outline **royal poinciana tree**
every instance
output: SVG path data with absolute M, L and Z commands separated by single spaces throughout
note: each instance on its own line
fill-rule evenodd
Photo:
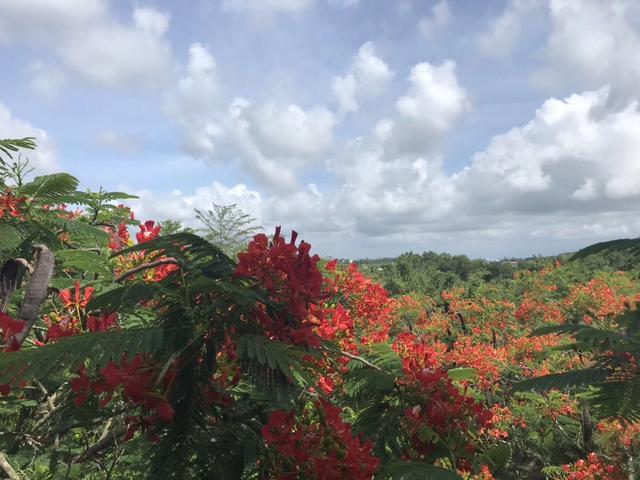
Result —
M 0 356 L 0 472 L 12 479 L 94 478 L 243 479 L 364 479 L 619 478 L 632 474 L 638 447 L 634 425 L 584 413 L 583 400 L 572 388 L 589 382 L 542 384 L 566 389 L 548 393 L 516 392 L 513 387 L 521 379 L 575 367 L 578 361 L 601 363 L 602 358 L 576 348 L 546 356 L 544 351 L 566 343 L 563 337 L 538 331 L 532 339 L 526 335 L 539 325 L 566 324 L 569 313 L 586 315 L 605 329 L 620 315 L 627 315 L 639 294 L 631 284 L 609 291 L 599 284 L 568 288 L 561 298 L 556 295 L 559 266 L 521 276 L 512 294 L 518 304 L 487 290 L 482 298 L 470 298 L 461 291 L 443 292 L 440 298 L 394 297 L 352 265 L 324 262 L 294 233 L 257 234 L 234 260 L 217 246 L 192 233 L 161 234 L 163 226 L 153 221 L 140 222 L 123 204 L 130 196 L 117 192 L 79 192 L 76 178 L 63 173 L 27 179 L 24 165 L 13 158 L 18 149 L 34 148 L 30 139 L 0 142 L 0 261 L 0 333 L 3 347 Z M 601 432 L 618 431 L 621 439 L 607 443 L 594 432 L 596 424 Z M 599 379 L 604 382 L 617 371 L 611 361 Z

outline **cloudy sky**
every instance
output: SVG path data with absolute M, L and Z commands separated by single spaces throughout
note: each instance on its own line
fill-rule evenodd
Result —
M 193 225 L 193 207 L 236 203 L 266 228 L 296 229 L 323 255 L 350 257 L 392 256 L 405 251 L 437 250 L 483 257 L 561 253 L 599 240 L 640 235 L 640 2 L 634 0 L 285 0 L 0 0 L 0 137 L 37 136 L 41 148 L 29 157 L 39 172 L 67 171 L 78 176 L 86 187 L 128 191 L 141 197 L 133 203 L 140 219 L 178 219 Z

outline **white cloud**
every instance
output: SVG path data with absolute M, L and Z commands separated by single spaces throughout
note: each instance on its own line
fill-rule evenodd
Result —
M 468 96 L 464 88 L 459 85 L 455 71 L 457 65 L 451 60 L 447 60 L 438 66 L 426 62 L 417 64 L 413 67 L 409 78 L 411 85 L 409 92 L 397 100 L 395 107 L 398 114 L 397 120 L 387 124 L 386 128 L 389 138 L 390 146 L 402 153 L 417 153 L 437 150 L 446 134 L 451 130 L 463 112 L 469 108 Z
M 230 108 L 225 124 L 224 137 L 227 142 L 243 160 L 245 164 L 263 184 L 273 188 L 292 190 L 297 187 L 296 170 L 304 167 L 317 160 L 317 156 L 328 148 L 333 143 L 333 131 L 335 124 L 335 116 L 323 107 L 313 107 L 306 110 L 294 104 L 285 105 L 267 104 L 258 107 L 243 99 L 236 99 Z
M 267 156 L 291 158 L 295 160 L 316 155 L 326 150 L 331 144 L 333 140 L 333 129 L 335 125 L 335 115 L 323 107 L 315 107 L 305 110 L 297 105 L 293 104 L 279 106 L 274 104 L 266 104 L 256 109 L 248 108 L 245 111 L 250 124 L 250 131 L 261 151 Z
M 269 231 L 276 225 L 299 230 L 321 252 L 336 255 L 363 257 L 369 255 L 392 254 L 411 249 L 430 249 L 465 252 L 500 257 L 507 253 L 505 242 L 510 243 L 508 254 L 550 253 L 570 250 L 587 243 L 618 236 L 628 236 L 640 233 L 640 223 L 635 214 L 640 203 L 640 188 L 634 179 L 640 178 L 640 141 L 636 133 L 640 127 L 640 106 L 634 101 L 620 107 L 611 107 L 609 90 L 602 89 L 545 101 L 529 122 L 493 138 L 486 149 L 477 153 L 468 167 L 453 174 L 445 172 L 440 150 L 402 152 L 395 148 L 398 125 L 402 123 L 404 113 L 401 109 L 389 120 L 380 122 L 370 136 L 351 140 L 326 166 L 335 179 L 333 186 L 272 190 L 268 195 L 239 184 L 229 187 L 216 183 L 188 193 L 176 192 L 163 196 L 143 193 L 139 208 L 145 218 L 177 218 L 193 225 L 193 207 L 206 207 L 212 202 L 238 204 Z M 279 163 L 264 155 L 255 127 L 261 108 L 238 98 L 227 115 L 240 123 L 228 131 L 246 137 L 232 140 L 246 143 L 247 160 L 247 167 L 286 186 L 288 173 L 292 173 L 294 183 L 296 167 L 286 161 Z M 275 116 L 286 115 L 286 111 L 271 107 L 264 110 Z M 415 94 L 412 86 L 407 96 Z
M 544 86 L 569 85 L 579 88 L 598 88 L 607 84 L 611 85 L 614 95 L 628 98 L 639 94 L 638 86 L 640 82 L 640 34 L 637 27 L 640 16 L 640 5 L 637 1 L 617 0 L 606 1 L 592 0 L 550 0 L 549 9 L 551 20 L 551 31 L 545 51 L 549 66 L 536 74 L 535 80 Z
M 138 135 L 126 134 L 110 131 L 106 131 L 98 134 L 95 139 L 95 143 L 100 147 L 107 148 L 125 154 L 133 154 L 139 151 L 141 146 L 141 140 Z
M 523 27 L 523 22 L 532 9 L 536 5 L 534 0 L 509 0 L 507 7 L 499 16 L 492 20 L 486 30 L 477 36 L 477 45 L 480 53 L 488 57 L 503 59 L 508 58 L 512 53 L 521 35 Z
M 298 12 L 308 8 L 313 2 L 313 0 L 223 0 L 222 5 L 223 10 L 230 11 L 238 11 L 242 12 L 246 11 L 256 13 Z
M 454 61 L 447 60 L 440 65 L 421 63 L 414 66 L 410 72 L 408 92 L 398 98 L 395 104 L 396 114 L 377 123 L 371 136 L 350 141 L 344 151 L 329 163 L 329 167 L 342 184 L 331 198 L 331 206 L 325 206 L 343 228 L 373 236 L 388 235 L 389 230 L 398 229 L 406 231 L 423 229 L 447 215 L 455 201 L 455 189 L 442 168 L 441 149 L 444 140 L 468 105 L 467 94 L 457 81 Z
M 424 37 L 428 39 L 430 38 L 449 24 L 452 18 L 451 9 L 447 0 L 441 0 L 433 6 L 431 10 L 431 15 L 427 16 L 421 18 L 418 24 L 418 30 Z
M 225 110 L 218 95 L 218 85 L 215 60 L 208 50 L 199 43 L 191 45 L 188 65 L 166 100 L 167 111 L 183 125 L 185 130 L 185 152 L 192 156 L 214 163 L 223 159 L 240 163 L 263 184 L 270 187 L 292 189 L 297 187 L 296 169 L 304 168 L 318 159 L 318 155 L 326 151 L 333 144 L 333 133 L 336 122 L 335 115 L 325 107 L 315 106 L 306 109 L 296 104 L 268 102 L 256 106 L 242 97 L 235 98 Z
M 329 0 L 329 4 L 346 8 L 352 8 L 356 7 L 360 5 L 360 0 Z
M 33 61 L 26 70 L 30 78 L 29 84 L 32 90 L 46 99 L 51 99 L 57 96 L 66 82 L 66 77 L 63 71 L 58 67 L 54 65 L 50 65 L 46 64 L 41 61 Z
M 372 42 L 365 42 L 360 48 L 353 60 L 348 73 L 343 76 L 338 76 L 334 77 L 333 86 L 333 92 L 337 100 L 341 110 L 344 112 L 354 112 L 358 110 L 358 106 L 359 100 L 363 97 L 372 96 L 380 93 L 386 84 L 393 78 L 394 74 L 387 64 L 380 58 L 376 56 Z
M 62 65 L 84 78 L 102 85 L 132 85 L 140 87 L 149 87 L 165 84 L 170 77 L 173 66 L 170 46 L 166 36 L 169 24 L 169 14 L 149 7 L 138 7 L 133 11 L 131 25 L 118 21 L 104 0 L 89 0 L 77 3 L 66 0 L 5 0 L 0 3 L 0 41 L 5 43 L 28 42 L 40 47 L 52 50 Z
M 0 42 L 24 41 L 26 40 L 49 46 L 56 45 L 64 35 L 75 35 L 89 25 L 100 23 L 108 14 L 108 6 L 104 0 L 85 0 L 78 2 L 71 0 L 3 0 L 0 4 Z
M 161 12 L 152 8 L 146 7 L 134 9 L 133 17 L 134 22 L 138 29 L 156 36 L 161 36 L 168 32 L 169 26 L 169 16 L 166 12 Z
M 597 185 L 596 181 L 592 178 L 586 178 L 581 186 L 576 190 L 572 193 L 572 197 L 578 200 L 591 200 L 597 196 Z
M 206 47 L 196 42 L 189 47 L 189 59 L 182 76 L 178 80 L 176 85 L 166 97 L 166 107 L 169 114 L 180 122 L 185 128 L 186 137 L 184 141 L 185 151 L 189 154 L 197 158 L 213 159 L 216 151 L 215 145 L 220 134 L 220 127 L 212 115 L 217 105 L 217 97 L 219 88 L 216 67 L 216 61 Z
M 193 193 L 188 194 L 175 190 L 165 195 L 158 195 L 148 190 L 135 191 L 135 195 L 140 198 L 130 202 L 138 218 L 144 220 L 150 219 L 159 220 L 171 219 L 178 220 L 191 227 L 201 227 L 195 219 L 194 208 L 203 209 L 211 208 L 212 203 L 227 205 L 234 204 L 261 222 L 264 218 L 263 205 L 263 198 L 258 192 L 251 190 L 244 184 L 237 184 L 231 187 L 227 187 L 219 182 L 214 182 L 210 185 L 196 188 Z
M 29 165 L 35 169 L 34 174 L 40 174 L 51 173 L 55 171 L 59 168 L 54 146 L 46 131 L 42 129 L 35 127 L 26 121 L 13 117 L 11 113 L 7 107 L 0 103 L 0 130 L 2 138 L 12 138 L 35 137 L 37 145 L 37 150 L 25 150 L 21 151 L 22 157 L 29 160 Z M 13 160 L 17 160 L 16 156 Z
M 606 88 L 572 95 L 563 100 L 548 99 L 528 124 L 493 138 L 487 148 L 474 156 L 472 164 L 453 178 L 459 190 L 466 192 L 468 208 L 488 212 L 522 212 L 537 213 L 563 211 L 578 211 L 584 213 L 624 210 L 640 201 L 640 141 L 637 132 L 640 127 L 640 109 L 637 101 L 631 101 L 622 107 L 610 106 L 610 91 Z

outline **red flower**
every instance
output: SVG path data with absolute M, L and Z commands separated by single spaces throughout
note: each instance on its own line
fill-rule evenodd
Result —
M 23 197 L 15 197 L 10 189 L 6 189 L 3 194 L 0 195 L 0 218 L 2 218 L 7 214 L 13 217 L 20 217 L 21 213 L 20 210 L 20 206 L 27 200 Z
M 111 234 L 109 243 L 108 248 L 114 251 L 120 250 L 129 246 L 130 238 L 127 226 L 124 222 L 121 222 L 118 227 L 117 233 L 111 229 L 107 229 Z
M 270 415 L 268 423 L 262 430 L 264 440 L 273 451 L 271 471 L 276 479 L 306 478 L 311 479 L 340 480 L 347 478 L 351 480 L 370 480 L 379 468 L 380 460 L 372 454 L 373 443 L 354 436 L 350 425 L 341 419 L 341 409 L 332 405 L 326 401 L 320 400 L 314 405 L 314 409 L 306 409 L 297 419 L 294 412 L 275 411 Z
M 154 221 L 149 220 L 139 226 L 141 231 L 136 234 L 136 238 L 139 244 L 145 243 L 150 241 L 156 238 L 159 234 L 161 229 L 161 225 L 156 225 Z
M 98 331 L 105 331 L 117 325 L 118 316 L 116 312 L 107 315 L 93 316 L 89 316 L 86 321 L 86 325 L 88 330 L 93 332 Z
M 310 256 L 310 245 L 303 241 L 296 247 L 297 232 L 293 231 L 289 244 L 280 234 L 280 227 L 277 227 L 271 243 L 264 234 L 256 235 L 248 246 L 248 250 L 238 255 L 239 260 L 235 274 L 239 277 L 252 279 L 261 285 L 267 292 L 272 301 L 282 306 L 282 310 L 274 316 L 268 316 L 264 310 L 257 311 L 257 316 L 269 334 L 280 340 L 297 344 L 318 345 L 318 340 L 313 333 L 312 326 L 308 319 L 312 305 L 317 304 L 325 297 L 323 293 L 323 277 L 317 266 L 320 259 L 318 255 Z
M 80 282 L 76 280 L 74 292 L 70 289 L 61 291 L 59 295 L 63 302 L 65 307 L 70 311 L 78 312 L 83 312 L 85 309 L 95 289 L 93 287 L 89 286 L 84 289 L 84 294 L 81 293 Z
M 14 351 L 19 349 L 19 346 L 14 336 L 22 331 L 26 322 L 19 320 L 15 320 L 5 313 L 0 311 L 0 330 L 2 333 L 3 344 L 6 344 L 5 351 Z

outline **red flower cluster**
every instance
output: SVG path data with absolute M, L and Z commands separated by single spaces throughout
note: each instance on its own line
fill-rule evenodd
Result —
M 87 315 L 86 308 L 95 290 L 93 286 L 88 286 L 81 290 L 80 284 L 77 280 L 73 289 L 64 290 L 59 293 L 59 297 L 62 301 L 65 312 L 60 315 L 53 313 L 44 316 L 44 322 L 48 325 L 47 336 L 47 341 L 55 341 L 60 338 L 80 334 L 85 329 L 92 332 L 99 331 L 104 331 L 117 326 L 118 316 L 115 312 L 107 314 L 93 315 Z
M 110 236 L 110 240 L 108 247 L 114 252 L 133 246 L 133 242 L 130 238 L 126 223 L 123 222 L 118 225 L 118 230 L 108 229 Z M 145 262 L 145 251 L 141 252 L 132 252 L 126 255 L 122 255 L 116 258 L 117 267 L 114 272 L 118 274 L 125 270 L 138 266 Z M 147 269 L 142 272 L 145 279 L 150 282 L 155 282 L 163 280 L 173 272 L 179 269 L 178 265 L 171 263 L 167 263 L 156 267 L 152 269 Z M 157 224 L 152 220 L 148 220 L 139 225 L 140 232 L 136 233 L 136 237 L 138 244 L 143 244 L 155 239 L 160 233 L 161 229 L 161 225 Z M 161 258 L 153 257 L 156 261 Z M 134 220 L 133 213 L 130 218 Z
M 396 319 L 393 315 L 397 308 L 397 301 L 390 297 L 388 292 L 378 283 L 367 277 L 360 272 L 356 263 L 351 263 L 347 271 L 336 270 L 337 261 L 330 261 L 325 268 L 334 275 L 326 280 L 325 291 L 342 295 L 353 319 L 358 332 L 361 336 L 361 343 L 368 344 L 387 341 L 389 337 L 389 332 Z
M 14 351 L 20 348 L 14 336 L 21 332 L 25 325 L 25 321 L 13 319 L 5 313 L 0 311 L 0 331 L 2 335 L 2 340 L 5 347 L 5 351 Z
M 96 289 L 90 286 L 87 286 L 82 293 L 80 287 L 80 282 L 76 280 L 73 292 L 71 289 L 61 291 L 59 295 L 64 304 L 64 307 L 71 312 L 83 312 L 85 309 L 91 297 L 95 290 Z
M 441 363 L 446 352 L 446 345 L 440 342 L 428 343 L 426 338 L 417 336 L 408 332 L 398 334 L 393 344 L 393 349 L 401 356 L 404 371 L 409 372 L 420 371 L 424 369 L 435 370 L 441 368 Z
M 107 229 L 110 234 L 110 240 L 108 246 L 109 249 L 113 251 L 118 251 L 131 245 L 130 235 L 129 234 L 126 223 L 121 222 L 118 227 L 117 231 L 111 229 Z
M 140 230 L 136 235 L 136 237 L 138 244 L 142 244 L 150 241 L 158 237 L 161 230 L 161 226 L 155 224 L 154 220 L 148 220 L 139 226 Z
M 79 372 L 79 376 L 70 382 L 72 391 L 76 392 L 75 405 L 80 406 L 86 402 L 90 393 L 103 396 L 99 406 L 104 407 L 109 403 L 116 392 L 120 390 L 125 400 L 154 412 L 151 416 L 150 420 L 160 420 L 164 422 L 172 422 L 174 413 L 171 404 L 163 397 L 153 391 L 154 381 L 154 370 L 145 364 L 142 356 L 138 354 L 130 361 L 124 356 L 119 363 L 111 362 L 100 371 L 100 377 L 96 380 L 91 380 L 84 365 Z
M 463 433 L 473 429 L 480 429 L 489 427 L 493 417 L 493 413 L 471 397 L 464 394 L 455 386 L 445 370 L 441 369 L 436 370 L 422 369 L 422 370 L 406 372 L 407 376 L 402 382 L 408 387 L 410 396 L 416 402 L 414 406 L 405 410 L 405 417 L 407 421 L 407 428 L 412 441 L 412 446 L 419 457 L 431 453 L 442 438 L 450 448 L 454 448 L 458 451 L 456 457 L 461 460 L 459 467 L 465 470 L 466 464 L 463 460 L 473 454 L 475 447 Z
M 563 472 L 568 475 L 566 480 L 621 480 L 625 478 L 619 468 L 611 464 L 606 465 L 600 457 L 594 453 L 590 453 L 586 461 L 581 459 L 572 464 L 567 464 L 563 465 Z
M 26 199 L 23 197 L 15 197 L 10 189 L 6 189 L 0 196 L 0 219 L 7 215 L 20 218 L 21 214 L 20 207 L 25 203 Z
M 306 408 L 300 418 L 296 418 L 295 412 L 274 411 L 270 416 L 268 423 L 262 430 L 263 437 L 268 446 L 272 448 L 272 478 L 279 480 L 293 480 L 301 478 L 312 480 L 370 480 L 379 467 L 381 461 L 372 454 L 373 444 L 354 436 L 350 425 L 344 422 L 340 416 L 342 410 L 321 399 L 315 405 L 315 413 Z
M 324 297 L 322 289 L 323 277 L 317 266 L 319 255 L 310 256 L 310 245 L 303 241 L 296 247 L 297 232 L 293 231 L 289 244 L 280 234 L 280 227 L 277 227 L 271 243 L 265 234 L 257 234 L 249 244 L 247 251 L 238 255 L 239 262 L 235 273 L 237 277 L 253 279 L 265 288 L 271 300 L 282 306 L 282 310 L 277 314 L 269 316 L 263 308 L 257 311 L 260 322 L 269 335 L 280 340 L 296 344 L 319 345 L 319 339 L 313 334 L 313 324 L 308 317 L 313 305 L 317 305 Z

